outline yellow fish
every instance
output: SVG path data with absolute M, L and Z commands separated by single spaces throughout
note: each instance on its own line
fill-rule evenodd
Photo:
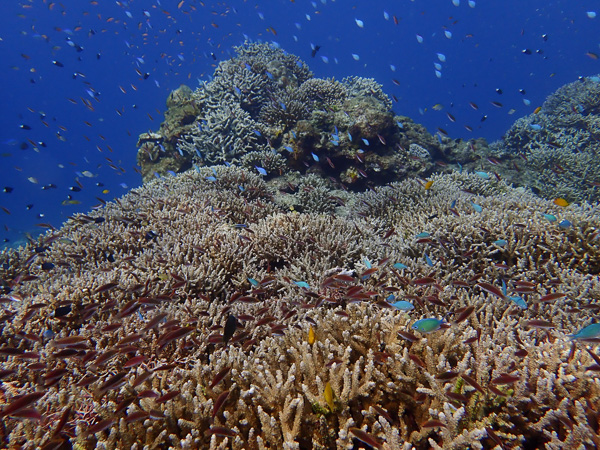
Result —
M 537 114 L 541 111 L 542 107 L 540 106 L 539 106 L 534 110 L 533 114 Z
M 569 202 L 563 198 L 557 198 L 552 202 L 555 204 L 562 207 L 567 207 L 569 204 Z
M 324 398 L 330 409 L 332 412 L 334 409 L 334 394 L 330 382 L 327 382 L 327 383 L 324 390 Z
M 429 190 L 431 188 L 433 184 L 433 180 L 430 180 L 426 182 L 424 186 L 425 190 Z
M 312 326 L 312 324 L 309 329 L 308 336 L 308 341 L 309 345 L 313 345 L 316 339 L 314 330 Z

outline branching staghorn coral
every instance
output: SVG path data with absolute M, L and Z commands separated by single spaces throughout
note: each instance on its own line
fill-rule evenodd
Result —
M 330 448 L 355 446 L 361 438 L 387 448 L 493 448 L 498 445 L 552 449 L 568 446 L 598 446 L 598 346 L 566 338 L 591 321 L 600 308 L 600 257 L 598 205 L 572 205 L 565 209 L 505 183 L 465 174 L 436 175 L 429 190 L 416 181 L 407 181 L 361 194 L 346 193 L 346 206 L 338 206 L 334 214 L 289 211 L 274 204 L 274 190 L 254 172 L 239 168 L 216 166 L 156 180 L 87 215 L 78 214 L 25 247 L 0 253 L 0 272 L 3 314 L 0 341 L 0 395 L 4 446 L 32 448 L 63 444 L 79 448 L 136 448 L 166 446 L 189 448 Z M 411 328 L 417 319 L 436 317 L 448 321 L 441 329 L 425 335 Z M 544 219 L 544 212 L 567 218 L 573 225 L 564 229 Z M 23 410 L 16 407 L 19 395 L 41 393 Z M 397 300 L 410 300 L 415 309 L 401 312 L 390 305 Z M 507 297 L 522 295 L 529 308 L 521 309 Z M 504 280 L 508 294 L 496 295 L 490 285 L 500 289 Z

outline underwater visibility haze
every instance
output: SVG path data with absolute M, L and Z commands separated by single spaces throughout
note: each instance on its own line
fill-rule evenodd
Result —
M 0 446 L 27 449 L 138 448 L 325 449 L 600 448 L 600 280 L 600 45 L 596 1 L 412 1 L 278 0 L 258 2 L 20 0 L 3 5 L 1 17 L 0 239 Z

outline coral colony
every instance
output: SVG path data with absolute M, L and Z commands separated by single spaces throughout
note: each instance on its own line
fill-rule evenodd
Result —
M 534 115 L 518 120 L 502 141 L 488 146 L 483 140 L 453 141 L 441 130 L 435 138 L 408 118 L 393 115 L 390 101 L 373 79 L 317 79 L 299 58 L 261 43 L 238 47 L 238 57 L 220 63 L 212 79 L 194 91 L 184 86 L 170 94 L 165 120 L 159 131 L 140 135 L 138 158 L 146 184 L 88 214 L 77 214 L 24 247 L 1 252 L 0 435 L 3 447 L 34 449 L 212 448 L 217 449 L 333 449 L 600 448 L 600 325 L 600 253 L 598 205 L 584 202 L 598 200 L 599 80 L 592 77 L 561 88 Z

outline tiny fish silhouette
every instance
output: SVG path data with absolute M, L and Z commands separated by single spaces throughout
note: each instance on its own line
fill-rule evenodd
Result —
M 227 344 L 229 340 L 234 334 L 237 328 L 238 323 L 236 317 L 232 315 L 229 315 L 227 319 L 224 328 L 223 337 L 223 341 L 226 345 Z

